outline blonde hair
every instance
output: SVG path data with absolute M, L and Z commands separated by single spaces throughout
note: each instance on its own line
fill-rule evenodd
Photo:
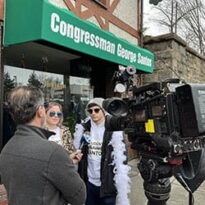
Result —
M 49 111 L 52 107 L 57 106 L 59 107 L 61 112 L 63 113 L 62 105 L 60 103 L 53 101 L 49 101 L 51 102 L 48 102 L 44 104 L 46 113 L 48 112 L 48 109 Z M 62 118 L 64 117 L 60 118 L 58 125 L 60 127 L 61 127 L 64 119 Z

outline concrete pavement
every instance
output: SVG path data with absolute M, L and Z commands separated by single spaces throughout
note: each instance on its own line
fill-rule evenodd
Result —
M 141 177 L 137 168 L 137 160 L 135 159 L 128 162 L 131 167 L 130 175 L 132 183 L 131 188 L 131 192 L 129 196 L 130 198 L 130 205 L 147 205 L 147 200 L 144 194 L 143 183 L 143 181 Z M 189 195 L 187 191 L 179 184 L 175 178 L 171 178 L 172 189 L 170 194 L 170 198 L 167 203 L 167 205 L 189 205 Z M 205 181 L 194 194 L 194 205 L 204 205 L 205 203 Z

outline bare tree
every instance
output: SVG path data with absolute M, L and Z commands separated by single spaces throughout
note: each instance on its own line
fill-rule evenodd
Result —
M 153 21 L 157 22 L 159 25 L 164 26 L 168 29 L 170 33 L 175 33 L 182 37 L 188 44 L 189 45 L 204 55 L 205 53 L 205 6 L 202 0 L 164 0 L 161 2 L 156 6 L 153 6 L 153 10 L 154 9 L 158 11 L 158 15 L 153 18 Z
M 202 2 L 201 0 L 188 1 L 182 0 L 184 2 L 184 6 L 181 9 L 185 10 L 189 8 L 195 8 L 190 13 L 190 14 L 185 16 L 182 21 L 183 27 L 186 28 L 186 40 L 188 44 L 192 47 L 196 49 L 202 54 L 204 55 L 205 53 L 205 33 L 204 35 L 205 27 L 205 7 Z
M 154 21 L 163 26 L 167 27 L 170 33 L 177 33 L 177 29 L 179 22 L 191 11 L 181 12 L 179 14 L 179 8 L 181 5 L 180 3 L 180 6 L 177 0 L 163 0 L 161 3 L 156 6 L 153 6 L 152 8 L 158 11 L 158 15 L 153 18 L 153 22 Z

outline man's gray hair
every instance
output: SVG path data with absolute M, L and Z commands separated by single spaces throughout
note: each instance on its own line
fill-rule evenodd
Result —
M 44 105 L 44 97 L 42 92 L 40 89 L 33 87 L 24 86 L 20 86 L 20 87 L 15 88 L 10 92 L 9 97 L 9 101 L 10 105 L 11 113 L 15 122 L 18 124 L 24 124 L 28 123 L 34 119 L 36 112 L 39 107 Z

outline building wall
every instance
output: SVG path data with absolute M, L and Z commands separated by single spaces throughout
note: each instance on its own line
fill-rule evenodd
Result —
M 4 14 L 4 0 L 0 0 L 0 21 L 3 20 Z
M 115 25 L 111 23 L 109 25 L 109 30 L 110 32 L 115 34 L 117 37 L 125 39 L 131 43 L 135 45 L 138 45 L 138 40 L 139 42 L 138 38 L 133 37 L 132 35 L 125 31 L 121 29 Z
M 184 79 L 188 83 L 205 83 L 205 57 L 201 56 L 195 51 L 187 46 L 186 42 L 185 42 L 179 37 L 175 35 L 171 34 L 163 35 L 156 37 L 144 37 L 144 47 L 149 50 L 155 54 L 155 63 L 154 70 L 153 74 L 143 75 L 143 83 L 147 83 L 155 81 L 162 81 L 168 78 L 177 78 Z
M 141 0 L 135 1 L 137 0 L 131 0 L 127 1 L 121 0 L 80 0 L 76 1 L 72 0 L 48 0 L 52 3 L 62 8 L 67 8 L 73 12 L 81 18 L 89 21 L 97 25 L 103 29 L 108 30 L 114 34 L 118 37 L 125 39 L 131 43 L 137 45 L 140 40 L 139 28 L 139 24 L 140 18 L 138 5 Z M 97 2 L 105 2 L 101 4 Z
M 59 0 L 49 0 L 49 2 L 61 8 L 63 8 L 67 9 L 67 7 L 65 3 L 63 2 L 65 1 Z M 75 2 L 74 1 L 74 3 L 75 3 Z
M 121 0 L 114 11 L 113 14 L 117 17 L 124 22 L 125 22 L 129 25 L 135 29 L 138 28 L 138 21 L 137 23 L 138 15 L 138 7 L 137 2 L 136 0 L 132 0 L 126 1 Z

